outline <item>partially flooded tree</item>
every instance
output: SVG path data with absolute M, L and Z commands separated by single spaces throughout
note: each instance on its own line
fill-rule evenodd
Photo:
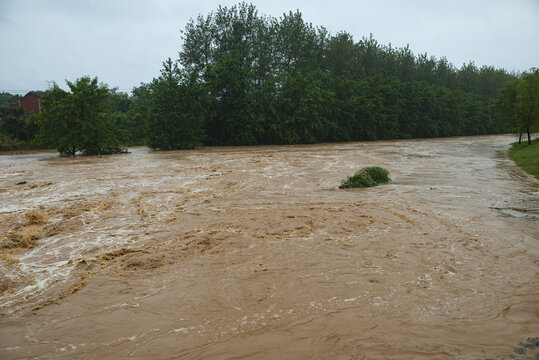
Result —
M 79 153 L 83 155 L 93 155 L 119 153 L 124 151 L 125 133 L 117 128 L 114 123 L 113 114 L 109 100 L 110 90 L 106 84 L 98 84 L 97 77 L 93 79 L 85 75 L 74 82 L 65 81 L 71 91 L 65 91 L 56 84 L 46 92 L 42 99 L 43 109 L 38 121 L 39 130 L 38 139 L 46 146 L 57 149 L 62 156 L 73 156 Z
M 201 144 L 204 135 L 203 128 L 203 123 L 205 115 L 205 94 L 200 83 L 196 79 L 197 75 L 193 73 L 189 74 L 179 70 L 176 64 L 169 58 L 163 65 L 160 77 L 152 82 L 150 87 L 152 95 L 147 118 L 147 136 L 148 146 L 153 149 L 165 150 L 182 149 L 189 149 Z

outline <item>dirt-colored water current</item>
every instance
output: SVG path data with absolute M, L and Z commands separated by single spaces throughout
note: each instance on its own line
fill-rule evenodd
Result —
M 502 359 L 538 350 L 520 347 L 521 354 L 514 352 L 517 344 L 539 336 L 539 182 L 516 167 L 504 154 L 512 140 L 507 136 L 297 146 L 206 148 L 191 151 L 153 152 L 139 147 L 128 154 L 108 157 L 58 158 L 55 152 L 0 156 L 0 359 L 30 358 L 249 359 Z M 393 183 L 369 189 L 339 190 L 340 181 L 363 166 L 380 165 L 390 170 Z

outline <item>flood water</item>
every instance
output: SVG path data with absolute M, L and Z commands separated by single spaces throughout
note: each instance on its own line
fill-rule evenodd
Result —
M 61 158 L 51 153 L 0 155 L 0 358 L 261 359 L 508 359 L 518 344 L 539 335 L 539 182 L 506 159 L 509 135 L 442 139 L 291 146 L 203 148 L 190 151 L 155 152 L 136 147 L 128 154 L 107 157 Z M 390 184 L 368 189 L 338 190 L 341 181 L 362 167 L 376 165 L 389 169 L 393 180 Z

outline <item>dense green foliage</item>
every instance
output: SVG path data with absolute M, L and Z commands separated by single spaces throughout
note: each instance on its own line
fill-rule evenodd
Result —
M 531 134 L 535 132 L 539 131 L 539 69 L 532 69 L 533 71 L 529 73 L 525 73 L 519 78 L 509 84 L 502 90 L 501 94 L 496 103 L 495 108 L 501 122 L 514 133 L 519 135 L 519 143 L 520 145 L 523 133 L 527 133 L 528 144 L 531 144 Z
M 379 167 L 367 167 L 361 169 L 352 176 L 343 181 L 339 187 L 340 189 L 351 188 L 361 188 L 377 186 L 391 181 L 389 171 L 383 168 Z
M 14 104 L 18 102 L 18 96 L 7 93 L 0 93 L 0 151 L 31 149 L 37 147 L 33 142 L 38 130 L 36 122 L 37 117 L 32 113 L 26 113 L 24 109 L 19 107 L 9 107 L 9 104 Z
M 241 3 L 231 7 L 221 7 L 205 16 L 200 15 L 186 25 L 178 60 L 164 62 L 160 76 L 135 88 L 130 95 L 93 84 L 89 78 L 74 84 L 68 82 L 72 92 L 66 92 L 55 86 L 46 93 L 44 100 L 49 105 L 42 117 L 39 138 L 46 144 L 59 149 L 62 154 L 117 152 L 124 144 L 133 145 L 145 144 L 154 149 L 183 149 L 201 145 L 231 145 L 286 144 L 490 134 L 512 131 L 520 134 L 537 130 L 537 71 L 520 77 L 489 66 L 476 67 L 472 61 L 457 68 L 443 57 L 438 59 L 426 54 L 415 55 L 409 47 L 399 48 L 380 44 L 371 36 L 356 41 L 346 32 L 332 34 L 305 21 L 299 11 L 287 13 L 278 18 L 259 15 L 254 5 Z M 16 140 L 31 140 L 36 134 L 35 120 L 8 116 L 7 108 L 0 115 L 0 133 Z M 1 94 L 0 99 L 8 99 L 11 94 Z M 91 95 L 85 102 L 86 91 Z
M 150 91 L 148 85 L 141 85 L 140 87 L 134 88 L 130 97 L 129 98 L 130 102 L 128 111 L 119 114 L 123 114 L 118 119 L 117 126 L 125 131 L 129 134 L 128 145 L 146 145 L 146 134 L 145 121 L 147 114 L 151 97 Z
M 163 76 L 149 85 L 152 97 L 163 98 L 163 85 L 172 93 L 183 86 L 196 86 L 195 94 L 206 94 L 204 112 L 184 112 L 182 101 L 190 101 L 191 95 L 170 97 L 160 106 L 182 112 L 180 123 L 190 123 L 197 133 L 201 124 L 205 145 L 283 144 L 487 134 L 508 130 L 494 116 L 492 106 L 501 89 L 516 77 L 502 70 L 484 66 L 479 69 L 471 62 L 457 69 L 444 58 L 438 59 L 424 55 L 415 56 L 409 48 L 395 48 L 378 44 L 372 36 L 355 42 L 350 34 L 342 32 L 332 36 L 324 29 L 305 22 L 300 12 L 291 12 L 278 19 L 259 15 L 254 6 L 242 3 L 230 8 L 220 7 L 214 12 L 189 21 L 183 33 L 183 46 L 179 54 L 180 73 L 190 74 L 167 82 Z M 161 126 L 147 127 L 152 148 L 169 148 Z M 154 109 L 146 114 L 150 124 L 169 124 L 171 117 Z M 188 136 L 183 131 L 173 136 Z
M 34 114 L 25 114 L 24 109 L 19 107 L 15 108 L 9 108 L 8 106 L 0 107 L 0 133 L 16 141 L 23 142 L 29 142 L 33 140 L 37 132 L 36 117 Z
M 118 153 L 124 151 L 125 133 L 114 125 L 114 113 L 110 102 L 111 91 L 106 85 L 98 84 L 98 79 L 85 76 L 78 79 L 74 82 L 66 81 L 70 92 L 60 89 L 56 84 L 46 92 L 42 99 L 43 110 L 39 116 L 38 124 L 40 129 L 39 140 L 45 145 L 57 149 L 62 156 L 73 156 L 78 153 L 92 155 Z
M 203 102 L 204 95 L 197 83 L 192 81 L 188 78 L 182 78 L 183 74 L 169 58 L 164 64 L 161 76 L 150 84 L 151 98 L 149 105 L 147 123 L 148 135 L 147 139 L 149 147 L 162 150 L 179 149 L 190 149 L 202 143 L 202 131 L 205 109 Z
M 527 172 L 532 175 L 539 180 L 539 138 L 534 140 L 529 144 L 522 144 L 514 143 L 508 153 L 509 157 L 519 166 Z
M 1 92 L 0 95 L 0 107 L 8 106 L 9 104 L 13 104 L 18 102 L 18 95 L 12 94 L 5 92 Z

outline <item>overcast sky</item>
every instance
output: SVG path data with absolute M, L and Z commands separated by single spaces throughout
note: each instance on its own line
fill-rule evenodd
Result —
M 158 75 L 163 60 L 169 57 L 176 59 L 181 45 L 181 31 L 192 16 L 209 13 L 220 5 L 231 6 L 239 1 L 213 0 L 0 0 L 0 91 L 24 93 L 29 90 L 44 90 L 52 80 L 64 87 L 64 79 L 73 80 L 83 75 L 97 76 L 100 81 L 127 92 L 142 82 L 148 82 Z M 300 9 L 305 20 L 316 26 L 324 26 L 333 34 L 341 30 L 349 32 L 356 41 L 372 33 L 379 43 L 402 47 L 408 44 L 415 54 L 426 52 L 438 58 L 444 56 L 457 67 L 472 60 L 478 66 L 491 65 L 509 70 L 524 71 L 532 67 L 539 67 L 539 0 L 359 0 L 355 1 L 335 0 L 252 0 L 260 13 L 279 17 L 286 11 Z

